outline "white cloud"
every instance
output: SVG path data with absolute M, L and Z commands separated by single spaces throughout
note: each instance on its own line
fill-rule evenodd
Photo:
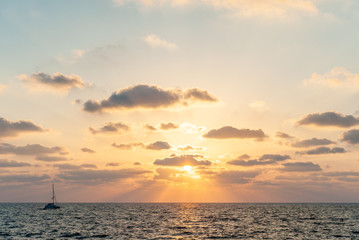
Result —
M 61 55 L 55 57 L 56 60 L 61 63 L 68 64 L 74 64 L 78 62 L 81 58 L 83 58 L 86 53 L 90 52 L 89 50 L 77 49 L 72 49 L 70 53 L 65 54 L 61 54 Z
M 269 108 L 266 103 L 266 102 L 258 100 L 256 100 L 254 101 L 250 103 L 249 102 L 249 107 L 258 112 L 264 112 L 269 110 Z
M 177 49 L 177 45 L 173 43 L 165 41 L 156 35 L 152 34 L 145 37 L 144 40 L 148 45 L 154 48 L 158 48 L 158 47 L 167 49 L 168 50 L 175 50 Z
M 329 72 L 321 75 L 322 74 L 314 73 L 312 74 L 311 78 L 303 80 L 303 84 L 306 85 L 311 85 L 311 84 L 327 86 L 334 89 L 340 88 L 357 89 L 359 88 L 359 74 L 355 74 L 350 72 L 346 69 L 341 67 L 338 67 L 333 69 Z

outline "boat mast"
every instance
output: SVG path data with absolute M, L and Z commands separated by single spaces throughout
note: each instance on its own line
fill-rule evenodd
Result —
M 54 205 L 56 203 L 56 199 L 54 189 L 54 184 L 52 184 L 52 200 Z

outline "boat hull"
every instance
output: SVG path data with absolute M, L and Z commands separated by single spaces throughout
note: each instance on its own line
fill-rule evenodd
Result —
M 61 207 L 59 206 L 58 206 L 52 203 L 47 204 L 43 209 L 45 210 L 54 209 L 58 209 Z

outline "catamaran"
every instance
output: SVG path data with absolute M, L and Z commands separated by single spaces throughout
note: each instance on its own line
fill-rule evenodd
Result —
M 54 184 L 52 184 L 52 203 L 48 203 L 43 209 L 45 210 L 50 209 L 57 209 L 61 207 L 55 204 L 57 204 L 54 188 Z

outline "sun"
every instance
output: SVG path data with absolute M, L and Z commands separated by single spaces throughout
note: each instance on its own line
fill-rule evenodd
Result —
M 192 170 L 192 166 L 188 165 L 184 165 L 186 166 L 183 166 L 183 170 L 189 172 L 193 171 Z

